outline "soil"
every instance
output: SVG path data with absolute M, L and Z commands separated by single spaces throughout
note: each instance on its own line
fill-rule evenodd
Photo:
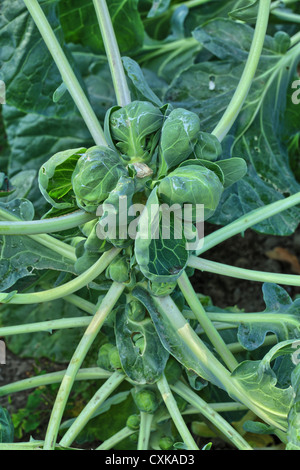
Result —
M 295 274 L 290 262 L 270 259 L 266 253 L 277 247 L 284 248 L 300 259 L 300 227 L 291 237 L 285 237 L 262 235 L 248 229 L 243 236 L 237 235 L 205 253 L 204 258 L 239 267 L 263 271 L 291 274 Z M 264 310 L 265 306 L 262 294 L 261 283 L 257 282 L 239 280 L 224 276 L 196 271 L 192 282 L 197 291 L 211 297 L 214 305 L 223 308 L 230 306 L 235 306 L 252 312 Z M 35 375 L 37 368 L 49 371 L 60 370 L 65 367 L 41 361 L 37 364 L 33 359 L 21 359 L 7 350 L 7 365 L 0 367 L 0 386 Z M 29 391 L 15 394 L 13 406 L 6 397 L 0 398 L 0 405 L 7 407 L 11 413 L 25 406 Z M 214 442 L 212 450 L 232 450 L 232 446 L 219 439 Z M 300 293 L 300 287 L 283 286 L 292 298 Z M 206 224 L 206 235 L 217 229 L 215 225 Z M 210 441 L 202 441 L 203 445 Z

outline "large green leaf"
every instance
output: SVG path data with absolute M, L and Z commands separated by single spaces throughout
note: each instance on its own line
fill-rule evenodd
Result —
M 169 356 L 167 350 L 162 346 L 151 319 L 147 318 L 141 321 L 134 321 L 129 318 L 127 312 L 127 304 L 126 307 L 121 307 L 116 315 L 115 332 L 117 345 L 123 369 L 128 377 L 139 384 L 154 383 L 160 378 L 165 368 Z
M 0 20 L 0 61 L 2 65 L 0 79 L 5 80 L 7 91 L 6 104 L 3 108 L 3 115 L 8 142 L 10 146 L 9 167 L 9 174 L 25 169 L 37 169 L 55 153 L 69 148 L 88 147 L 94 143 L 68 92 L 60 94 L 57 100 L 57 90 L 61 87 L 62 81 L 60 74 L 22 0 L 6 1 L 2 3 L 2 14 Z M 42 2 L 42 7 L 77 76 L 99 119 L 103 122 L 106 110 L 116 102 L 108 64 L 105 57 L 100 57 L 80 45 L 70 45 L 70 49 L 66 46 L 56 11 L 57 1 L 53 2 Z
M 0 443 L 12 443 L 14 439 L 14 427 L 9 412 L 4 408 L 0 407 Z
M 300 434 L 299 429 L 300 407 L 299 409 L 300 401 L 300 365 L 298 364 L 292 373 L 291 380 L 292 385 L 294 392 L 294 400 L 288 416 L 288 431 L 287 433 L 288 443 L 285 450 L 300 450 Z M 297 348 L 299 348 L 299 344 L 297 344 Z
M 84 3 L 80 0 L 68 0 L 59 3 L 59 14 L 61 22 L 66 38 L 67 42 L 79 43 L 90 48 L 93 52 L 100 53 L 104 53 L 105 51 L 98 23 L 92 0 L 85 1 Z M 108 6 L 120 50 L 122 54 L 128 53 L 137 49 L 142 45 L 144 30 L 143 25 L 138 10 L 138 0 L 122 0 L 121 2 L 116 0 L 109 0 Z
M 239 116 L 231 131 L 233 138 L 231 144 L 228 138 L 223 148 L 233 156 L 237 155 L 243 157 L 248 165 L 248 174 L 229 190 L 225 191 L 218 209 L 211 222 L 225 225 L 240 216 L 256 208 L 283 198 L 298 191 L 300 187 L 290 169 L 287 148 L 280 138 L 284 131 L 284 115 L 287 103 L 288 91 L 294 77 L 300 51 L 298 45 L 288 51 L 289 39 L 285 33 L 277 33 L 273 38 L 267 35 L 258 69 L 247 98 Z M 195 30 L 194 35 L 207 49 L 220 60 L 197 64 L 183 71 L 172 83 L 165 99 L 176 95 L 176 106 L 185 106 L 199 114 L 205 130 L 212 130 L 228 104 L 240 77 L 253 35 L 253 29 L 246 25 L 228 20 L 218 19 Z M 253 227 L 263 233 L 286 235 L 293 233 L 298 225 L 299 215 L 298 209 L 293 208 Z M 195 87 L 200 80 L 205 86 Z M 212 80 L 215 87 L 208 87 Z
M 247 321 L 243 313 L 236 314 L 240 320 L 238 330 L 238 339 L 244 348 L 251 351 L 256 349 L 263 344 L 268 333 L 274 333 L 280 341 L 300 338 L 300 299 L 292 300 L 285 289 L 275 284 L 265 283 L 262 288 L 264 300 L 266 307 L 264 311 L 259 313 L 253 313 L 247 314 Z M 228 309 L 217 309 L 220 312 L 228 313 Z M 207 310 L 217 311 L 215 307 L 208 307 Z
M 271 364 L 274 358 L 284 355 L 288 355 L 292 358 L 294 340 L 287 340 L 276 345 L 267 353 L 261 361 L 244 361 L 236 368 L 232 374 L 232 379 L 236 382 L 238 387 L 242 387 L 246 396 L 251 399 L 252 404 L 260 410 L 260 417 L 263 413 L 267 417 L 266 421 L 270 424 L 274 424 L 283 430 L 287 430 L 287 418 L 293 402 L 294 395 L 294 391 L 291 385 L 285 388 L 278 387 L 276 382 L 281 381 L 272 368 Z
M 181 224 L 181 230 L 177 228 L 176 221 L 172 219 L 172 213 L 168 213 L 169 217 L 163 216 L 159 208 L 159 203 L 157 195 L 157 187 L 151 192 L 138 224 L 138 231 L 135 243 L 135 257 L 140 269 L 144 275 L 151 281 L 160 283 L 176 281 L 184 269 L 188 260 L 188 252 L 186 248 L 186 241 Z M 182 223 L 181 219 L 178 223 Z

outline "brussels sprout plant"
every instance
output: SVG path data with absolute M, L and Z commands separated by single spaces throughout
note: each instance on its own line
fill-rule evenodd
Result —
M 44 439 L 13 443 L 13 424 L 6 409 L 0 408 L 0 449 L 40 449 L 49 450 L 78 448 L 89 433 L 98 441 L 95 450 L 122 449 L 201 450 L 211 448 L 200 444 L 197 436 L 223 436 L 238 450 L 250 450 L 256 447 L 246 433 L 272 435 L 287 449 L 299 449 L 299 365 L 293 354 L 300 335 L 299 300 L 292 300 L 282 286 L 300 286 L 300 275 L 255 271 L 215 262 L 202 256 L 210 249 L 252 227 L 257 229 L 280 214 L 290 214 L 300 202 L 300 192 L 287 190 L 277 197 L 265 192 L 255 207 L 253 201 L 258 177 L 251 166 L 258 157 L 260 136 L 245 137 L 245 128 L 250 128 L 261 96 L 267 93 L 264 82 L 273 77 L 267 68 L 265 81 L 260 76 L 262 63 L 275 70 L 277 56 L 295 75 L 299 53 L 299 33 L 288 35 L 282 28 L 272 37 L 266 34 L 270 16 L 299 21 L 299 15 L 288 9 L 289 1 L 281 8 L 271 0 L 227 2 L 227 27 L 240 29 L 245 36 L 244 49 L 240 49 L 234 34 L 214 42 L 215 20 L 208 17 L 202 29 L 197 27 L 191 37 L 184 38 L 183 22 L 190 8 L 204 6 L 209 12 L 210 0 L 187 2 L 127 2 L 120 10 L 126 16 L 131 3 L 149 9 L 145 22 L 147 40 L 143 50 L 133 58 L 120 56 L 119 47 L 126 50 L 132 26 L 127 28 L 125 38 L 121 20 L 115 34 L 109 10 L 119 14 L 103 0 L 93 0 L 94 29 L 89 37 L 82 31 L 85 46 L 80 47 L 78 36 L 69 31 L 72 45 L 68 54 L 49 21 L 56 2 L 18 0 L 16 8 L 30 16 L 54 61 L 49 66 L 58 68 L 62 82 L 53 95 L 53 103 L 57 104 L 56 120 L 70 111 L 68 129 L 75 139 L 62 138 L 63 147 L 52 145 L 54 155 L 39 161 L 38 186 L 42 199 L 32 190 L 18 192 L 18 184 L 0 173 L 1 285 L 0 337 L 9 339 L 24 336 L 59 332 L 63 340 L 68 331 L 76 331 L 77 344 L 72 341 L 69 365 L 65 370 L 39 375 L 0 387 L 0 395 L 13 397 L 13 393 L 53 384 L 58 387 Z M 250 313 L 206 305 L 203 293 L 197 293 L 192 286 L 195 269 L 205 278 L 207 272 L 262 283 L 266 309 L 263 313 Z M 79 78 L 79 68 L 83 75 L 101 70 L 103 84 L 107 85 L 105 50 L 115 95 L 102 116 L 89 97 L 97 75 L 92 75 L 88 84 Z M 209 89 L 211 93 L 219 86 L 225 73 L 239 79 L 224 101 L 220 94 L 212 105 L 200 77 L 210 72 L 213 54 L 225 61 L 216 63 L 219 75 L 210 76 Z M 95 390 L 69 420 L 65 414 L 76 382 L 93 384 Z M 194 69 L 199 104 L 191 106 L 188 82 L 184 93 L 181 80 L 189 64 Z M 173 57 L 180 72 L 162 101 L 155 93 L 165 85 Z M 166 39 L 151 39 L 156 18 L 170 23 L 171 33 Z M 101 428 L 111 406 L 119 419 L 104 433 Z M 270 176 L 260 179 L 260 188 L 270 180 L 273 192 L 281 172 L 269 168 Z M 206 221 L 223 226 L 203 238 L 201 228 Z M 66 23 L 71 2 L 60 2 L 61 20 Z M 227 71 L 232 50 L 236 50 L 234 71 Z M 207 123 L 210 105 L 217 120 L 213 126 Z M 180 64 L 176 46 L 180 48 L 187 65 Z M 32 152 L 29 142 L 22 150 L 24 158 Z M 2 20 L 8 29 L 8 1 Z M 95 64 L 89 63 L 88 47 L 92 47 Z M 262 175 L 270 160 L 266 159 L 259 164 Z M 148 83 L 140 68 L 148 64 Z M 135 7 L 131 13 L 136 26 L 138 11 Z M 232 153 L 230 146 L 234 135 L 238 141 Z M 41 109 L 38 119 L 40 124 L 47 113 Z M 98 63 L 97 47 L 102 47 L 103 51 Z M 32 319 L 34 310 L 39 312 L 38 321 Z M 36 272 L 35 282 L 25 281 Z M 190 22 L 197 23 L 197 14 L 190 17 Z M 170 61 L 160 61 L 170 52 Z M 48 318 L 47 308 L 56 316 Z M 70 149 L 69 141 L 79 143 Z M 190 63 L 197 53 L 198 61 Z M 12 102 L 9 112 L 14 113 Z

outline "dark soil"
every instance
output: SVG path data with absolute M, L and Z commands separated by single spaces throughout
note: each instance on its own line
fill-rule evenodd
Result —
M 295 274 L 289 263 L 270 259 L 265 253 L 277 247 L 285 248 L 300 259 L 300 227 L 292 236 L 288 237 L 271 236 L 258 234 L 248 229 L 243 236 L 237 235 L 205 253 L 204 258 L 239 267 L 263 271 L 291 274 Z M 215 306 L 222 307 L 236 306 L 249 312 L 262 311 L 265 307 L 262 294 L 261 283 L 256 282 L 239 280 L 224 276 L 196 271 L 192 282 L 197 291 L 210 296 Z M 7 351 L 7 364 L 0 367 L 0 386 L 35 375 L 37 369 L 51 371 L 64 369 L 64 366 L 41 361 L 37 364 L 35 360 L 21 359 Z M 6 397 L 0 398 L 0 405 L 7 407 L 12 413 L 25 406 L 30 391 L 14 394 L 13 406 Z M 214 442 L 212 450 L 233 450 L 232 446 L 219 439 Z M 283 286 L 293 299 L 300 292 L 300 287 Z M 206 224 L 206 235 L 217 229 L 214 225 Z M 203 441 L 203 445 L 207 442 Z

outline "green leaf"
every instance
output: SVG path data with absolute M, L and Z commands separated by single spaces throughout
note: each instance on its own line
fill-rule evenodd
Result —
M 219 207 L 210 222 L 225 225 L 256 208 L 283 198 L 300 190 L 300 186 L 297 182 L 290 168 L 287 148 L 279 137 L 283 134 L 284 117 L 290 85 L 294 77 L 299 55 L 299 45 L 283 53 L 287 46 L 286 36 L 276 34 L 274 37 L 266 36 L 264 47 L 256 75 L 247 98 L 232 131 L 233 139 L 229 153 L 233 156 L 238 155 L 244 158 L 248 166 L 248 172 L 245 177 L 223 194 Z M 194 31 L 194 35 L 207 49 L 220 60 L 197 64 L 185 70 L 175 78 L 165 98 L 176 96 L 175 106 L 184 106 L 198 113 L 205 131 L 211 131 L 226 108 L 232 96 L 242 72 L 253 36 L 253 29 L 247 25 L 227 20 L 217 19 Z M 255 225 L 254 229 L 264 233 L 280 235 L 287 235 L 294 232 L 298 224 L 299 211 L 296 207 Z M 209 89 L 210 80 L 214 81 L 214 90 Z M 203 87 L 195 87 L 200 81 Z M 274 110 L 274 99 L 277 103 Z
M 253 405 L 257 407 L 260 411 L 260 417 L 262 413 L 266 415 L 268 423 L 283 430 L 287 430 L 287 418 L 293 402 L 294 394 L 293 388 L 289 386 L 286 388 L 279 388 L 277 385 L 278 378 L 271 367 L 271 363 L 275 357 L 287 354 L 291 356 L 293 350 L 291 347 L 295 340 L 287 340 L 276 345 L 267 353 L 261 361 L 245 361 L 239 365 L 232 374 L 232 379 L 236 382 L 238 387 L 242 387 L 246 396 L 250 398 Z
M 145 99 L 157 106 L 162 106 L 162 102 L 156 95 L 150 87 L 144 76 L 143 72 L 138 63 L 129 57 L 123 57 L 122 59 L 125 70 L 129 79 L 129 86 L 131 91 L 131 95 L 134 99 L 139 100 Z
M 88 0 L 83 4 L 81 0 L 67 0 L 59 3 L 59 16 L 67 42 L 88 46 L 94 53 L 104 53 L 105 50 L 92 0 Z M 122 55 L 136 50 L 142 45 L 144 30 L 143 25 L 138 10 L 138 0 L 122 0 L 122 2 L 115 0 L 109 0 L 108 6 L 119 47 Z
M 116 110 L 110 114 L 110 132 L 115 142 L 116 147 L 127 157 L 134 159 L 134 161 L 147 161 L 148 149 L 150 150 L 148 141 L 146 145 L 146 140 L 149 141 L 150 136 L 160 129 L 163 121 L 163 116 L 159 108 L 146 101 L 134 101 L 118 110 Z
M 229 12 L 229 17 L 235 20 L 250 22 L 256 21 L 257 16 L 258 12 L 259 1 L 257 0 L 242 0 L 239 2 L 237 2 L 237 7 L 233 11 Z
M 150 315 L 155 326 L 157 333 L 164 348 L 179 362 L 186 368 L 195 372 L 199 376 L 206 380 L 216 383 L 216 379 L 211 372 L 207 366 L 207 368 L 200 363 L 199 360 L 188 346 L 187 343 L 181 340 L 180 336 L 178 336 L 177 329 L 171 321 L 167 320 L 165 316 L 160 314 L 159 306 L 155 303 L 155 297 L 151 296 L 143 287 L 139 286 L 132 291 L 132 295 L 136 297 L 139 301 L 143 303 Z
M 121 307 L 116 314 L 116 320 L 115 327 L 116 341 L 123 369 L 128 377 L 135 382 L 141 384 L 150 384 L 154 383 L 161 377 L 167 362 L 169 355 L 162 345 L 157 334 L 151 319 L 147 318 L 141 321 L 133 321 L 128 316 L 128 306 Z
M 151 9 L 150 10 L 147 16 L 148 18 L 152 18 L 160 15 L 166 11 L 169 7 L 170 3 L 171 0 L 153 0 Z
M 263 284 L 263 293 L 266 309 L 260 315 L 259 321 L 246 322 L 242 321 L 238 330 L 238 339 L 245 348 L 249 350 L 254 350 L 263 344 L 267 333 L 272 333 L 276 334 L 278 341 L 282 341 L 294 338 L 300 338 L 300 299 L 297 299 L 293 302 L 285 290 L 281 287 L 275 284 L 268 284 Z M 263 320 L 266 314 L 265 323 Z
M 12 443 L 14 440 L 14 427 L 9 412 L 4 408 L 0 407 L 0 443 Z
M 1 49 L 1 54 L 0 58 L 2 65 L 0 77 L 6 84 L 6 96 L 8 105 L 17 108 L 21 111 L 27 113 L 35 112 L 41 115 L 71 116 L 75 110 L 75 106 L 68 93 L 55 104 L 52 99 L 53 93 L 61 83 L 61 77 L 42 37 L 22 0 L 3 0 L 1 7 L 0 28 L 2 32 L 0 41 Z M 64 40 L 56 12 L 58 0 L 50 2 L 42 1 L 43 10 L 56 34 L 59 42 L 63 45 Z
M 85 152 L 86 148 L 78 148 L 60 152 L 51 157 L 47 162 L 43 164 L 39 172 L 39 188 L 45 199 L 54 207 L 61 210 L 70 208 L 70 210 L 76 207 L 75 195 L 72 186 L 72 176 L 79 159 Z
M 300 368 L 299 363 L 292 373 L 291 378 L 291 382 L 294 392 L 294 398 L 293 403 L 288 416 L 288 430 L 287 434 L 288 442 L 285 450 L 300 450 L 300 442 L 299 421 L 299 417 L 300 409 L 299 411 L 300 397 Z M 299 349 L 299 344 L 297 346 Z
M 65 363 L 70 360 L 74 352 L 74 345 L 78 344 L 86 327 L 80 328 L 61 329 L 55 331 L 31 333 L 9 336 L 6 339 L 8 348 L 15 354 L 22 358 L 47 358 L 52 361 L 59 363 Z M 83 316 L 82 311 L 60 298 L 59 300 L 37 305 L 9 305 L 1 307 L 1 325 L 6 326 L 23 325 L 27 324 L 64 318 L 74 318 Z M 88 360 L 90 364 L 95 364 L 95 357 L 101 341 L 103 341 L 104 335 L 100 334 Z
M 186 248 L 186 240 L 183 231 L 181 219 L 177 224 L 176 217 L 170 212 L 165 212 L 164 217 L 159 208 L 159 203 L 157 195 L 157 187 L 151 193 L 148 199 L 144 210 L 138 222 L 138 231 L 135 243 L 135 257 L 141 271 L 150 281 L 161 283 L 165 282 L 170 283 L 175 281 L 183 271 L 188 260 L 188 252 Z
M 215 163 L 221 168 L 224 176 L 224 188 L 228 187 L 240 180 L 246 175 L 247 171 L 247 163 L 241 158 L 233 157 L 229 159 L 219 160 Z

